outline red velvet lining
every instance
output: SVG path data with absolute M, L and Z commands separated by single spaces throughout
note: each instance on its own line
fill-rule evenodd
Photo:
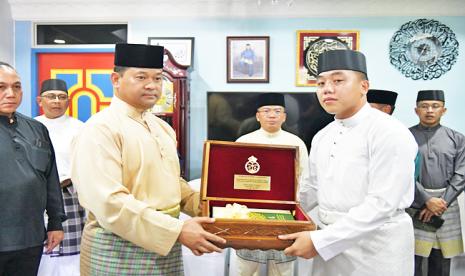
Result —
M 302 220 L 306 221 L 307 219 L 303 212 L 303 210 L 299 208 L 296 208 L 296 211 L 295 216 L 296 220 L 301 220 L 302 222 Z
M 212 143 L 210 146 L 210 153 L 208 167 L 208 174 L 207 197 L 220 197 L 250 199 L 278 200 L 283 201 L 291 201 L 295 200 L 295 160 L 296 150 L 293 148 L 280 149 L 274 148 L 266 148 L 254 146 L 234 146 L 222 144 L 216 144 Z M 271 176 L 271 191 L 243 190 L 234 189 L 234 174 L 247 175 L 252 175 L 246 171 L 245 165 L 251 155 L 256 157 L 260 167 L 259 172 L 253 175 L 265 176 Z

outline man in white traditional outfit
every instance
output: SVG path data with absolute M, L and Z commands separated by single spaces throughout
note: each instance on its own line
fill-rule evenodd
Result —
M 399 93 L 393 91 L 377 89 L 369 89 L 367 96 L 367 101 L 370 105 L 370 106 L 383 112 L 387 114 L 392 115 L 395 109 L 396 100 Z M 419 176 L 421 159 L 421 155 L 418 151 L 415 161 L 415 180 Z
M 369 89 L 368 93 L 367 94 L 367 101 L 370 105 L 370 106 L 383 112 L 387 114 L 392 115 L 395 109 L 395 105 L 398 94 L 399 93 L 397 93 L 393 91 L 377 89 Z
M 298 146 L 299 152 L 299 181 L 308 177 L 308 152 L 304 142 L 297 136 L 281 129 L 281 127 L 286 120 L 285 100 L 284 95 L 277 93 L 265 93 L 259 95 L 256 115 L 256 119 L 259 123 L 261 128 L 248 134 L 242 136 L 237 139 L 237 142 L 284 145 Z M 260 250 L 249 250 L 243 249 L 236 251 L 238 259 L 238 274 L 242 276 L 249 276 L 258 274 L 259 263 L 268 264 L 268 275 L 285 275 L 289 276 L 293 275 L 293 264 L 297 257 L 287 256 L 281 251 L 273 250 L 264 251 Z
M 154 115 L 149 109 L 160 99 L 162 88 L 164 47 L 136 44 L 117 44 L 115 48 L 115 66 L 111 79 L 114 89 L 114 96 L 109 107 L 91 117 L 84 126 L 73 147 L 71 175 L 77 188 L 80 202 L 89 212 L 81 243 L 81 275 L 183 275 L 181 244 L 189 248 L 196 256 L 215 251 L 222 251 L 211 242 L 225 243 L 225 240 L 204 230 L 200 224 L 215 222 L 213 218 L 194 218 L 184 221 L 177 219 L 181 210 L 192 216 L 199 214 L 199 193 L 195 193 L 180 176 L 180 168 L 176 148 L 176 139 L 174 130 L 165 122 Z
M 64 238 L 58 247 L 54 248 L 52 252 L 43 255 L 42 257 L 38 275 L 49 276 L 58 276 L 62 275 L 71 276 L 80 275 L 79 270 L 79 259 L 81 236 L 85 221 L 85 212 L 79 203 L 76 191 L 71 181 L 70 170 L 70 160 L 71 142 L 81 129 L 83 123 L 76 119 L 65 115 L 69 103 L 68 98 L 68 92 L 66 84 L 63 80 L 55 79 L 49 79 L 42 82 L 40 94 L 37 98 L 37 102 L 42 109 L 44 114 L 35 118 L 47 127 L 55 152 L 57 166 L 65 210 L 68 220 L 63 222 Z
M 335 276 L 339 275 L 370 276 L 414 275 L 414 240 L 412 220 L 403 210 L 411 205 L 414 195 L 414 161 L 417 151 L 417 146 L 413 137 L 406 127 L 393 117 L 371 107 L 367 102 L 366 95 L 369 88 L 365 57 L 362 53 L 350 50 L 332 50 L 320 54 L 318 60 L 317 95 L 320 103 L 327 112 L 335 115 L 335 120 L 319 132 L 313 139 L 310 155 L 310 177 L 308 186 L 301 186 L 300 193 L 301 204 L 307 211 L 319 204 L 319 217 L 322 229 L 279 236 L 282 239 L 296 240 L 291 246 L 285 249 L 286 254 L 308 258 L 313 258 L 313 276 Z
M 428 261 L 428 276 L 446 276 L 450 275 L 451 258 L 464 252 L 463 241 L 463 226 L 465 222 L 464 207 L 463 192 L 465 185 L 465 135 L 440 124 L 441 118 L 446 112 L 444 92 L 440 90 L 423 90 L 418 92 L 415 111 L 419 118 L 420 123 L 410 128 L 417 142 L 422 156 L 421 165 L 421 172 L 416 184 L 415 199 L 412 206 L 418 209 L 418 216 L 413 216 L 415 231 L 415 276 L 424 276 L 422 263 L 426 260 Z M 439 215 L 443 221 L 442 225 L 431 227 Z

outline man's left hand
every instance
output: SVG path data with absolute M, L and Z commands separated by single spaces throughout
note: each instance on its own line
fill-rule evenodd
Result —
M 71 185 L 72 184 L 71 179 L 67 179 L 63 180 L 60 184 L 61 188 L 67 187 Z
M 47 234 L 47 241 L 45 246 L 46 248 L 46 253 L 51 253 L 51 252 L 64 238 L 64 232 L 60 230 L 56 231 L 48 231 Z
M 419 219 L 425 223 L 430 221 L 431 219 L 435 214 L 427 208 L 425 208 L 420 212 L 419 217 Z
M 284 240 L 295 240 L 293 244 L 285 249 L 284 252 L 286 255 L 302 257 L 303 258 L 310 259 L 314 257 L 318 254 L 311 239 L 310 231 L 306 231 L 304 232 L 300 232 L 286 235 L 282 235 L 278 236 L 279 239 Z

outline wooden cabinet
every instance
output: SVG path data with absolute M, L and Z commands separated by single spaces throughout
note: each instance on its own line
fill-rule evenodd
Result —
M 189 175 L 189 96 L 189 92 L 188 67 L 178 64 L 174 59 L 169 51 L 165 49 L 164 65 L 163 72 L 163 92 L 161 98 L 153 108 L 152 112 L 162 119 L 169 123 L 173 128 L 175 130 L 178 143 L 177 146 L 181 169 L 182 176 L 188 179 Z

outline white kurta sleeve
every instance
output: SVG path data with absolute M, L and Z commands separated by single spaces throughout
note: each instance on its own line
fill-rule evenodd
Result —
M 300 200 L 300 194 L 299 190 L 301 185 L 305 185 L 303 181 L 308 181 L 309 177 L 309 168 L 308 153 L 307 148 L 303 141 L 302 142 L 299 138 L 297 142 L 296 140 L 296 144 L 298 145 L 299 151 L 299 174 L 300 172 L 297 191 L 297 200 L 301 201 Z
M 308 158 L 308 164 L 306 167 L 306 172 L 304 172 L 299 188 L 299 195 L 300 203 L 302 207 L 307 213 L 317 206 L 317 182 L 318 184 L 316 172 L 315 161 L 312 157 L 316 154 L 314 154 L 314 147 L 312 147 L 310 154 Z

